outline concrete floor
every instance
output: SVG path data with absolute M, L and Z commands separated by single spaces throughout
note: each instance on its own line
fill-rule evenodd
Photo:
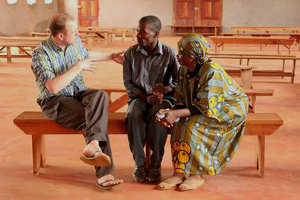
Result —
M 153 185 L 139 184 L 134 182 L 131 175 L 134 164 L 128 145 L 126 136 L 111 136 L 113 154 L 116 166 L 115 175 L 124 179 L 125 183 L 110 191 L 102 191 L 96 187 L 93 167 L 87 166 L 78 159 L 84 144 L 83 137 L 77 135 L 47 136 L 46 141 L 47 167 L 42 169 L 39 176 L 32 176 L 31 136 L 26 135 L 13 124 L 13 119 L 21 112 L 27 110 L 39 111 L 39 108 L 35 102 L 37 91 L 32 73 L 30 69 L 30 59 L 25 59 L 9 65 L 0 59 L 0 89 L 1 93 L 0 104 L 0 200 L 21 199 L 111 199 L 117 200 L 126 199 L 174 199 L 237 200 L 255 199 L 274 200 L 300 200 L 300 149 L 298 145 L 300 125 L 300 70 L 298 66 L 295 84 L 291 84 L 288 78 L 254 78 L 254 88 L 274 88 L 274 97 L 257 97 L 256 112 L 276 112 L 283 118 L 284 124 L 275 134 L 266 138 L 266 150 L 265 173 L 264 178 L 260 178 L 255 168 L 256 162 L 257 138 L 248 136 L 244 137 L 239 149 L 231 163 L 220 175 L 212 177 L 206 177 L 207 182 L 202 188 L 188 192 L 179 192 L 174 190 L 166 191 L 156 191 Z M 93 73 L 84 73 L 87 85 L 93 88 L 123 88 L 122 77 L 122 66 L 112 62 L 104 62 L 99 64 L 97 71 Z M 113 44 L 105 47 L 101 44 L 93 46 L 93 50 L 110 51 L 118 51 L 124 49 L 133 43 L 116 42 Z M 172 174 L 171 163 L 170 148 L 167 142 L 165 155 L 162 167 L 164 178 Z M 225 48 L 224 52 L 241 52 L 258 53 L 259 47 L 255 46 L 230 46 Z M 178 38 L 171 37 L 161 39 L 175 48 Z M 276 53 L 276 47 L 265 47 L 263 53 Z M 292 53 L 300 55 L 295 46 Z M 259 64 L 278 64 L 277 62 Z M 283 47 L 281 52 L 286 53 Z

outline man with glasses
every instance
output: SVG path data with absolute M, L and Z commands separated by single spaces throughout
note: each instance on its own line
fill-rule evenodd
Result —
M 123 81 L 129 97 L 129 104 L 127 112 L 126 121 L 128 132 L 129 145 L 136 165 L 133 175 L 135 180 L 140 183 L 147 181 L 153 183 L 160 181 L 161 175 L 160 169 L 167 137 L 167 129 L 161 125 L 155 122 L 155 115 L 159 109 L 171 107 L 173 102 L 172 94 L 177 84 L 177 75 L 179 67 L 174 50 L 157 39 L 161 29 L 161 21 L 155 16 L 145 16 L 140 19 L 137 31 L 137 44 L 129 48 L 124 54 L 123 71 Z M 150 167 L 146 170 L 146 165 L 144 149 L 145 141 L 149 144 L 152 151 Z

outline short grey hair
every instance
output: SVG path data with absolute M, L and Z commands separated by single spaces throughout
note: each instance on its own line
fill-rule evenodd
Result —
M 146 16 L 142 17 L 139 21 L 140 25 L 142 23 L 150 24 L 152 26 L 153 30 L 157 32 L 158 33 L 160 32 L 161 28 L 161 22 L 159 18 L 155 16 L 151 15 Z

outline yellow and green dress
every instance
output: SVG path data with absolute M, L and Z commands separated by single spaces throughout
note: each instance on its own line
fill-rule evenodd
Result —
M 175 108 L 189 108 L 191 112 L 191 116 L 181 118 L 179 122 L 174 125 L 171 140 L 172 160 L 174 169 L 177 173 L 192 174 L 205 174 L 214 175 L 220 173 L 221 171 L 232 158 L 234 153 L 237 149 L 241 138 L 243 136 L 248 109 L 248 98 L 239 85 L 217 64 L 208 59 L 203 65 L 198 64 L 194 73 L 189 73 L 187 67 L 182 66 L 179 73 L 179 83 L 175 92 L 176 104 Z

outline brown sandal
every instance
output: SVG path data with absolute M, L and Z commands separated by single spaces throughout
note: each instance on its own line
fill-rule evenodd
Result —
M 80 161 L 81 160 L 87 164 L 95 166 L 110 166 L 111 162 L 111 160 L 109 156 L 100 151 L 96 152 L 92 157 L 88 157 L 83 155 L 80 157 Z
M 106 175 L 102 177 L 97 180 L 96 185 L 97 186 L 102 189 L 107 190 L 109 190 L 118 185 L 124 182 L 123 181 L 122 179 L 117 179 L 111 175 Z

